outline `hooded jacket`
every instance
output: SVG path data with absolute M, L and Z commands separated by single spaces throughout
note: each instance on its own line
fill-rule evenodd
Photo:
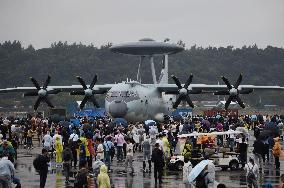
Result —
M 275 138 L 274 137 L 274 141 L 275 143 L 272 150 L 274 155 L 278 157 L 283 157 L 284 156 L 284 152 L 282 151 L 281 150 L 281 146 L 279 141 L 279 137 Z
M 107 173 L 107 169 L 106 165 L 102 165 L 100 168 L 100 172 L 97 178 L 97 180 L 98 188 L 111 188 L 110 181 L 110 179 Z

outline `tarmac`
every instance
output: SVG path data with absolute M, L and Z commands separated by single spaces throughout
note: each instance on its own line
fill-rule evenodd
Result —
M 142 169 L 143 153 L 136 152 L 134 156 L 134 160 L 133 164 L 135 172 L 134 176 L 122 172 L 125 168 L 124 163 L 117 163 L 115 157 L 112 166 L 113 172 L 109 173 L 111 181 L 111 186 L 117 188 L 133 188 L 131 187 L 148 188 L 156 187 L 153 173 L 143 173 Z M 15 164 L 16 172 L 16 176 L 20 178 L 21 182 L 23 188 L 39 188 L 39 176 L 33 167 L 32 163 L 37 154 L 41 152 L 41 147 L 36 147 L 29 152 L 23 148 L 18 149 L 18 159 Z M 216 182 L 223 183 L 228 187 L 233 188 L 238 188 L 247 187 L 246 182 L 245 171 L 238 170 L 236 171 L 223 171 L 217 168 L 216 173 Z M 259 181 L 260 187 L 263 187 L 266 182 L 271 182 L 274 186 L 281 185 L 280 179 L 280 175 L 284 173 L 284 158 L 280 159 L 281 165 L 280 170 L 276 171 L 274 164 L 264 164 L 263 169 L 263 173 L 261 173 Z M 46 188 L 65 188 L 74 187 L 74 178 L 71 178 L 69 184 L 65 184 L 65 178 L 62 173 L 62 169 L 54 167 L 47 176 Z M 163 183 L 157 187 L 172 188 L 187 188 L 189 186 L 183 182 L 182 176 L 182 172 L 165 170 L 163 176 Z M 248 156 L 250 156 L 253 148 L 249 146 L 248 152 Z M 251 146 L 254 140 L 250 140 L 250 146 Z M 34 142 L 34 146 L 38 144 L 38 142 Z M 283 147 L 284 142 L 282 142 Z

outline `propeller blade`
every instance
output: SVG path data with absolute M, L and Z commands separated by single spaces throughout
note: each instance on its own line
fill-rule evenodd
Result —
M 24 92 L 24 97 L 29 96 L 38 96 L 38 92 L 26 92 L 25 94 Z
M 91 100 L 95 107 L 99 108 L 100 107 L 94 96 L 91 98 Z
M 83 79 L 79 76 L 76 77 L 80 83 L 83 87 L 84 90 L 88 89 L 87 88 L 87 87 Z
M 98 90 L 94 90 L 93 89 L 92 94 L 105 94 L 107 92 L 105 91 Z
M 97 81 L 97 75 L 95 75 L 93 79 L 91 84 L 90 85 L 89 89 L 92 89 L 96 83 Z
M 190 84 L 192 83 L 193 75 L 194 74 L 191 74 L 185 84 L 184 87 L 185 88 L 187 89 Z
M 253 89 L 243 89 L 245 90 L 240 90 L 239 93 L 242 94 L 249 94 L 253 92 Z
M 35 87 L 38 89 L 36 90 L 40 90 L 41 89 L 40 86 L 36 80 L 32 77 L 30 77 L 30 79 Z
M 227 110 L 232 100 L 232 96 L 230 96 L 226 102 L 225 105 L 225 110 Z
M 240 99 L 238 95 L 236 98 L 236 100 L 241 107 L 244 108 L 245 108 L 245 106 L 241 99 Z
M 238 79 L 235 84 L 234 86 L 237 90 L 238 87 L 242 81 L 242 74 L 240 74 Z
M 182 97 L 180 95 L 174 104 L 173 107 L 175 109 L 176 109 L 182 100 Z
M 43 89 L 47 90 L 46 89 L 50 82 L 51 77 L 50 76 L 49 74 L 43 86 Z
M 227 85 L 228 89 L 232 89 L 232 87 L 230 83 L 226 77 L 223 76 L 221 77 L 225 84 Z
M 214 92 L 214 95 L 229 95 L 229 91 L 216 91 L 218 92 Z
M 39 105 L 42 100 L 42 98 L 38 97 L 35 103 L 34 108 L 35 111 L 38 109 Z
M 181 84 L 179 80 L 176 76 L 172 75 L 172 77 L 175 83 L 178 87 L 178 89 L 182 89 L 182 88 Z
M 84 97 L 84 98 L 81 103 L 80 106 L 81 111 L 82 110 L 87 102 L 88 101 L 88 97 Z
M 187 102 L 190 107 L 194 108 L 194 105 L 191 100 L 189 96 L 187 94 L 186 97 L 185 97 Z
M 85 92 L 83 91 L 74 91 L 70 92 L 70 95 L 85 95 Z
M 54 106 L 53 105 L 47 97 L 46 96 L 43 100 L 46 102 L 49 107 L 54 108 Z

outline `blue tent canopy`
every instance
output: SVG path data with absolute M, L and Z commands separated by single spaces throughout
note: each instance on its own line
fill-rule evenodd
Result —
M 88 116 L 89 117 L 105 117 L 106 115 L 106 110 L 103 108 L 100 108 L 96 109 L 86 109 L 82 111 L 75 112 L 75 116 L 80 117 Z

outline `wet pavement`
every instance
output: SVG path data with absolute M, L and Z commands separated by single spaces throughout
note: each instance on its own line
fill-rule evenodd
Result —
M 112 187 L 119 188 L 132 188 L 130 187 L 148 188 L 155 187 L 155 184 L 153 172 L 151 173 L 143 173 L 141 169 L 142 169 L 142 159 L 143 161 L 142 153 L 135 153 L 133 165 L 135 172 L 134 177 L 130 174 L 123 174 L 122 172 L 124 169 L 124 163 L 117 163 L 115 157 L 113 163 L 113 172 L 109 173 L 111 180 Z M 38 173 L 34 169 L 32 163 L 33 160 L 36 156 L 36 154 L 40 153 L 41 149 L 40 147 L 36 147 L 28 154 L 26 149 L 18 149 L 18 159 L 16 163 L 16 176 L 20 177 L 23 188 L 35 188 L 39 187 L 39 177 Z M 224 172 L 217 168 L 216 175 L 216 181 L 223 183 L 228 187 L 237 188 L 246 187 L 245 171 L 239 171 L 241 170 L 233 171 L 228 170 Z M 271 182 L 275 186 L 280 184 L 280 175 L 284 173 L 284 159 L 280 159 L 281 165 L 280 171 L 275 170 L 274 164 L 264 164 L 263 172 L 260 176 L 259 182 L 262 188 L 267 181 Z M 182 181 L 182 172 L 165 170 L 163 177 L 163 184 L 158 187 L 173 188 L 184 188 L 189 187 Z M 61 168 L 54 168 L 54 170 L 48 174 L 46 188 L 56 188 L 73 187 L 74 178 L 71 178 L 71 183 L 67 185 L 65 183 L 65 178 L 62 174 Z M 249 147 L 249 152 L 248 156 L 250 156 L 252 149 L 253 148 Z M 249 145 L 252 145 L 253 140 L 251 140 Z M 284 142 L 282 142 L 282 147 L 284 144 Z

